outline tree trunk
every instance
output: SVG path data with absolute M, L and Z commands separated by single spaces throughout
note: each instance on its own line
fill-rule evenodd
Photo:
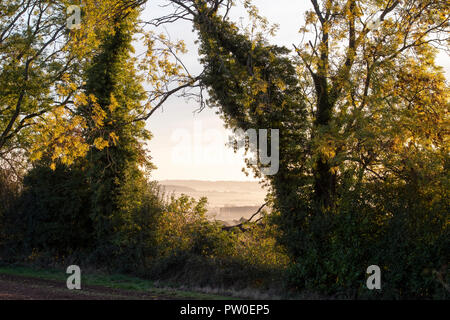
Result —
M 331 167 L 327 158 L 323 154 L 319 154 L 319 157 L 316 163 L 314 187 L 316 199 L 319 208 L 328 209 L 333 207 L 334 197 L 336 185 L 336 176 L 331 171 Z M 315 83 L 317 98 L 317 111 L 315 124 L 316 130 L 328 126 L 330 122 L 332 113 L 333 105 L 329 95 L 327 79 L 323 76 L 316 75 L 315 79 Z

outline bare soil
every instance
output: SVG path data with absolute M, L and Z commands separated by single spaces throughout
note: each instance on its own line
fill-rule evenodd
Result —
M 107 287 L 90 285 L 82 286 L 81 290 L 70 290 L 66 288 L 66 283 L 61 281 L 41 279 L 21 276 L 0 274 L 0 300 L 130 300 L 165 300 L 174 299 L 174 297 L 157 295 L 151 292 L 117 289 Z

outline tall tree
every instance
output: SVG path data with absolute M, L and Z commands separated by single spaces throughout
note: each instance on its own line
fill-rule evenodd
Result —
M 309 34 L 303 39 L 311 39 L 295 47 L 296 57 L 288 55 L 290 50 L 271 45 L 263 33 L 253 34 L 241 30 L 228 17 L 233 1 L 217 0 L 171 1 L 180 8 L 170 19 L 191 17 L 200 39 L 200 51 L 205 69 L 202 81 L 210 90 L 211 103 L 219 108 L 227 124 L 233 128 L 280 128 L 280 169 L 277 175 L 265 177 L 273 188 L 274 206 L 281 214 L 277 219 L 283 232 L 282 240 L 297 262 L 297 282 L 311 283 L 318 287 L 327 288 L 363 277 L 363 266 L 381 250 L 373 243 L 387 243 L 394 253 L 388 259 L 404 253 L 390 242 L 396 231 L 410 235 L 412 220 L 419 225 L 420 234 L 432 228 L 435 236 L 420 245 L 438 248 L 440 239 L 449 232 L 445 225 L 445 209 L 448 205 L 448 143 L 448 90 L 442 70 L 434 63 L 437 47 L 448 45 L 449 5 L 445 0 L 401 1 L 311 0 L 311 10 L 306 12 L 305 25 L 299 32 Z M 250 16 L 268 32 L 267 21 L 259 16 L 256 8 L 246 1 Z M 422 196 L 409 214 L 412 198 L 409 189 Z M 435 255 L 430 263 L 436 268 L 441 257 Z M 387 206 L 386 197 L 399 198 Z M 253 166 L 258 176 L 261 168 Z M 385 267 L 392 268 L 393 259 Z M 424 253 L 416 251 L 417 258 Z M 424 211 L 428 212 L 426 217 L 420 214 Z M 360 244 L 349 249 L 355 243 Z
M 103 39 L 98 53 L 93 59 L 86 72 L 86 83 L 84 87 L 85 94 L 88 99 L 88 104 L 80 106 L 79 111 L 88 120 L 84 135 L 91 148 L 87 155 L 88 165 L 88 177 L 92 190 L 92 198 L 91 215 L 97 232 L 98 250 L 107 256 L 115 252 L 115 240 L 124 222 L 121 199 L 124 186 L 128 183 L 136 182 L 143 178 L 141 167 L 152 167 L 143 148 L 143 141 L 150 138 L 150 134 L 145 128 L 145 121 L 134 121 L 137 115 L 142 114 L 144 106 L 142 102 L 146 97 L 145 91 L 141 85 L 141 79 L 137 74 L 135 68 L 136 61 L 131 56 L 133 49 L 131 44 L 135 30 L 135 23 L 138 12 L 132 11 L 116 17 L 113 26 L 113 31 L 102 35 Z
M 377 108 L 384 104 L 395 104 L 399 106 L 407 101 L 392 96 L 392 82 L 402 82 L 397 73 L 411 64 L 422 65 L 422 70 L 427 71 L 442 85 L 443 78 L 434 65 L 435 47 L 445 45 L 448 40 L 446 29 L 449 22 L 448 14 L 449 6 L 445 1 L 357 1 L 311 0 L 313 10 L 306 12 L 306 23 L 300 32 L 305 33 L 311 32 L 314 39 L 300 45 L 297 52 L 310 77 L 308 82 L 314 87 L 314 95 L 305 95 L 314 110 L 314 118 L 315 132 L 321 132 L 321 146 L 317 155 L 315 179 L 315 192 L 326 206 L 332 205 L 336 192 L 336 181 L 340 170 L 336 170 L 341 162 L 351 157 L 352 148 L 346 145 L 347 134 L 367 118 L 374 118 Z M 357 155 L 368 159 L 362 165 L 362 174 L 374 162 L 377 155 L 369 147 L 365 155 Z M 327 140 L 335 140 L 329 148 L 326 147 Z M 445 107 L 441 103 L 439 112 L 441 117 Z M 411 72 L 418 72 L 416 76 L 420 77 L 418 68 Z M 335 137 L 343 137 L 341 141 Z

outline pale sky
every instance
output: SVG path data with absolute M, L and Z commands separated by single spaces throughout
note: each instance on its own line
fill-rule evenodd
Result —
M 148 121 L 148 127 L 154 136 L 148 144 L 153 163 L 159 168 L 152 172 L 152 178 L 156 180 L 174 179 L 179 180 L 189 179 L 200 180 L 254 180 L 251 176 L 247 177 L 241 170 L 244 165 L 242 154 L 234 154 L 233 150 L 225 145 L 227 134 L 222 121 L 214 110 L 206 109 L 199 113 L 193 113 L 199 107 L 195 101 L 186 102 L 183 98 L 172 97 L 166 103 L 162 109 L 155 112 Z M 271 22 L 279 25 L 279 30 L 271 42 L 291 48 L 300 42 L 298 31 L 302 24 L 304 12 L 310 7 L 310 1 L 304 0 L 299 1 L 289 0 L 254 0 L 253 2 L 259 9 L 261 14 Z M 182 21 L 165 26 L 172 40 L 184 40 L 190 53 L 183 57 L 183 62 L 189 67 L 191 74 L 197 74 L 202 70 L 198 60 L 197 48 L 194 43 L 195 37 L 190 23 Z M 158 6 L 164 1 L 159 0 L 148 3 L 144 14 L 146 18 L 160 16 L 169 11 Z M 235 22 L 242 16 L 244 26 L 247 22 L 245 11 L 241 8 L 233 8 L 231 16 Z M 441 54 L 438 60 L 439 64 L 444 66 L 448 76 L 450 70 L 450 63 L 447 56 Z

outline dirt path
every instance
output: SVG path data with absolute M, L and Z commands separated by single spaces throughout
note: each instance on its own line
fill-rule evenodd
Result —
M 82 286 L 82 290 L 68 290 L 65 283 L 60 281 L 40 279 L 20 276 L 0 274 L 0 300 L 90 300 L 124 300 L 128 299 L 151 300 L 163 300 L 174 299 L 173 297 L 157 295 L 149 292 L 116 289 L 100 286 Z

